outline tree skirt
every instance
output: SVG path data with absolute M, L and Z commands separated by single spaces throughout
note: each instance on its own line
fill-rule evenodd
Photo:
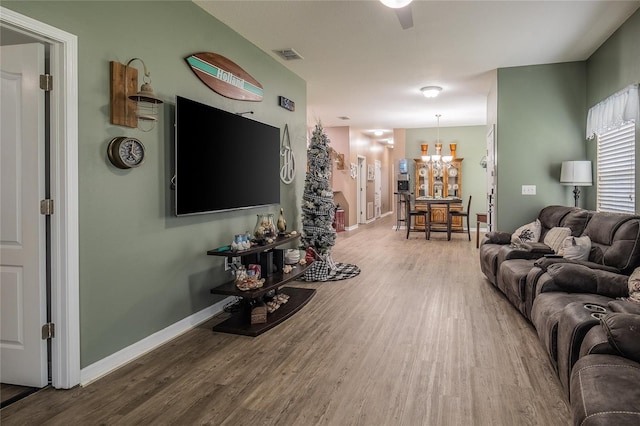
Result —
M 335 263 L 335 269 L 332 269 L 327 261 L 320 260 L 312 263 L 312 264 L 304 274 L 302 278 L 305 281 L 322 282 L 343 280 L 352 278 L 356 276 L 360 273 L 360 268 L 354 264 L 340 263 Z

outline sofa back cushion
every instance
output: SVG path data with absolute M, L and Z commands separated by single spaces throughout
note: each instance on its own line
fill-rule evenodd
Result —
M 538 219 L 541 225 L 540 241 L 544 240 L 544 238 L 549 230 L 555 227 L 562 226 L 566 226 L 561 224 L 565 216 L 575 209 L 574 207 L 552 205 L 544 208 L 539 212 Z
M 625 274 L 630 274 L 636 267 L 640 266 L 640 216 L 618 213 L 597 212 L 593 215 L 586 227 L 584 233 L 591 239 L 591 251 L 589 257 L 589 261 L 600 264 L 615 267 Z
M 595 212 L 583 209 L 577 208 L 573 208 L 570 212 L 563 217 L 561 221 L 561 226 L 569 228 L 572 230 L 572 236 L 578 237 L 582 235 L 588 223 Z

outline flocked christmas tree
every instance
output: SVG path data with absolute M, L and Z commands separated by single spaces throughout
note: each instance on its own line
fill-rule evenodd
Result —
M 302 242 L 305 248 L 312 247 L 330 264 L 334 264 L 330 257 L 330 252 L 335 243 L 336 232 L 332 225 L 334 220 L 335 208 L 332 189 L 330 183 L 332 168 L 328 145 L 330 141 L 323 130 L 322 125 L 317 123 L 313 132 L 310 145 L 307 152 L 307 158 L 308 170 L 306 176 L 303 196 L 302 217 L 303 228 L 302 233 Z

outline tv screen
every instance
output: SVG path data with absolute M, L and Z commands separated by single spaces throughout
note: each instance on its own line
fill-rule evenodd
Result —
M 175 174 L 175 210 L 177 216 L 232 210 L 280 203 L 279 152 L 279 140 L 280 132 L 278 128 L 178 96 L 176 103 Z

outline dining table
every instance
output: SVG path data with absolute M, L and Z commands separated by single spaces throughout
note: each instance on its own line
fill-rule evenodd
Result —
M 462 199 L 459 197 L 438 197 L 424 196 L 420 196 L 415 198 L 416 203 L 423 204 L 427 206 L 426 224 L 425 225 L 427 229 L 426 236 L 428 241 L 430 239 L 431 227 L 431 205 L 446 205 L 446 215 L 448 220 L 449 216 L 450 208 L 451 204 L 458 204 L 462 202 Z M 450 233 L 451 221 L 447 220 L 447 232 Z

